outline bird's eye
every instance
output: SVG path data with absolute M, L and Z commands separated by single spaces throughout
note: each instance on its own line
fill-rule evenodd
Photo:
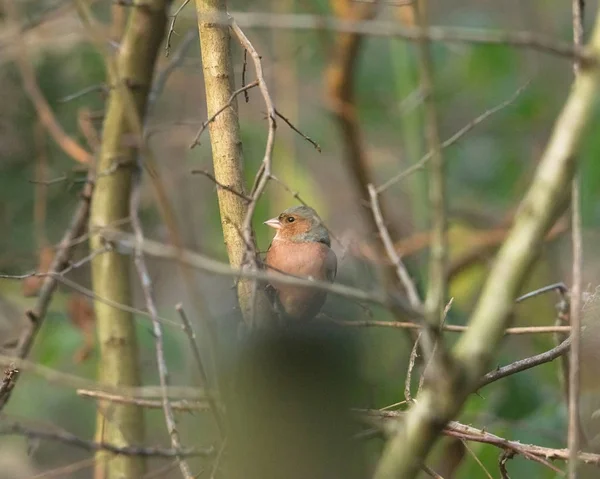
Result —
M 295 218 L 290 216 L 290 217 L 287 218 L 287 222 L 289 223 L 293 223 L 295 220 Z

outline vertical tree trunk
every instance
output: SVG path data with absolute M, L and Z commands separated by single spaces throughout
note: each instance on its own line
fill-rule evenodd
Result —
M 143 118 L 157 54 L 164 35 L 168 0 L 146 0 L 143 7 L 132 7 L 125 29 L 117 58 L 117 78 L 110 78 L 111 89 L 103 129 L 100 157 L 97 166 L 98 177 L 92 201 L 90 221 L 90 230 L 111 225 L 129 216 L 129 205 L 132 171 L 128 164 L 134 165 L 138 150 L 128 145 L 127 137 L 131 131 L 123 88 L 113 86 L 125 82 L 135 102 L 136 113 Z M 132 314 L 96 300 L 95 307 L 100 354 L 99 363 L 99 381 L 115 387 L 139 385 L 140 380 L 138 353 L 134 322 Z M 133 406 L 100 403 L 97 421 L 96 440 L 123 446 L 142 443 L 144 435 L 143 411 Z M 92 281 L 95 294 L 112 302 L 127 305 L 131 304 L 130 275 L 130 262 L 128 258 L 112 251 L 98 256 L 92 262 Z M 143 476 L 145 467 L 143 459 L 138 457 L 115 456 L 101 451 L 97 455 L 95 478 L 126 478 L 137 479 Z M 97 250 L 103 247 L 100 236 L 92 234 L 90 240 L 91 250 Z M 116 161 L 120 165 L 113 173 L 101 175 L 115 166 Z
M 227 104 L 234 90 L 234 77 L 231 53 L 229 26 L 213 23 L 210 17 L 226 11 L 226 0 L 196 0 L 196 7 L 206 94 L 207 110 L 209 118 Z M 225 185 L 240 193 L 245 194 L 245 188 L 243 174 L 243 157 L 237 103 L 236 99 L 210 123 L 209 127 L 215 176 L 218 183 Z M 224 189 L 218 188 L 218 198 L 223 234 L 230 264 L 234 268 L 242 268 L 247 248 L 241 233 L 247 209 L 247 203 L 243 198 Z M 253 300 L 252 281 L 241 279 L 238 283 L 238 299 L 242 313 L 247 325 L 252 322 Z M 262 322 L 269 313 L 263 293 L 257 295 L 257 321 Z

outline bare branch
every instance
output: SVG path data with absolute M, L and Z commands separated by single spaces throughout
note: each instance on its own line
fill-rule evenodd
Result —
M 372 184 L 368 184 L 368 191 L 370 196 L 371 208 L 373 212 L 374 219 L 386 251 L 392 263 L 395 267 L 397 276 L 403 284 L 412 307 L 416 311 L 421 311 L 423 307 L 422 302 L 416 287 L 402 261 L 399 254 L 395 248 L 384 222 L 380 208 L 377 194 Z
M 251 202 L 251 198 L 244 194 L 227 185 L 221 183 L 216 179 L 214 175 L 205 170 L 200 170 L 196 169 L 191 171 L 192 174 L 200 174 L 210 179 L 216 186 L 232 193 L 247 202 Z
M 298 14 L 275 14 L 267 12 L 231 12 L 231 15 L 241 27 L 254 28 L 277 28 L 295 30 L 321 31 L 326 30 L 344 33 L 353 33 L 377 37 L 396 37 L 412 42 L 416 42 L 426 39 L 433 42 L 454 43 L 463 43 L 510 46 L 538 51 L 570 60 L 577 58 L 586 66 L 594 64 L 597 60 L 592 52 L 584 48 L 576 48 L 571 43 L 557 41 L 553 38 L 526 31 L 506 31 L 500 30 L 441 27 L 431 26 L 426 29 L 422 29 L 414 27 L 404 27 L 393 21 L 377 20 L 358 21 L 320 15 Z M 228 18 L 223 16 L 213 20 L 228 24 Z
M 562 471 L 550 463 L 549 460 L 568 460 L 569 454 L 568 449 L 558 449 L 522 443 L 523 442 L 509 440 L 480 429 L 454 421 L 450 421 L 442 431 L 442 434 L 471 442 L 475 442 L 492 445 L 506 451 L 510 451 L 514 454 L 522 455 L 526 459 L 535 461 L 545 466 L 562 475 Z M 362 412 L 373 418 L 381 418 L 385 421 L 407 421 L 409 412 L 396 411 L 364 410 Z M 586 453 L 579 452 L 578 456 L 579 460 L 588 464 L 600 465 L 600 454 Z M 405 424 L 396 424 L 400 427 L 405 427 Z
M 570 297 L 570 304 L 571 338 L 572 342 L 570 351 L 568 373 L 568 442 L 569 454 L 568 475 L 569 479 L 577 479 L 578 460 L 577 455 L 579 450 L 580 436 L 580 418 L 579 414 L 580 386 L 581 336 L 582 286 L 583 249 L 582 238 L 582 224 L 580 174 L 576 173 L 572 181 L 571 202 L 572 215 L 571 219 L 572 235 L 572 285 Z M 585 0 L 572 0 L 573 43 L 576 48 L 580 48 L 583 44 L 584 28 L 584 16 Z M 576 60 L 573 65 L 576 83 L 579 79 L 581 66 L 580 62 Z
M 491 109 L 487 110 L 464 126 L 453 135 L 441 143 L 441 148 L 445 149 L 455 144 L 470 131 L 496 113 L 502 110 L 513 103 L 518 97 L 529 85 L 529 81 L 516 90 L 511 97 Z M 415 172 L 424 168 L 426 164 L 433 156 L 433 151 L 431 150 L 416 163 L 387 181 L 376 189 L 377 193 L 380 194 L 396 183 L 409 176 Z
M 169 374 L 165 356 L 162 325 L 158 317 L 158 312 L 155 302 L 152 282 L 146 264 L 143 251 L 140 246 L 144 241 L 143 227 L 139 218 L 139 207 L 141 194 L 142 166 L 140 163 L 132 176 L 132 184 L 129 208 L 132 228 L 136 239 L 134 254 L 134 261 L 139 277 L 146 305 L 152 321 L 152 329 L 155 342 L 156 358 L 157 362 L 159 382 L 162 389 L 162 403 L 164 416 L 171 443 L 174 450 L 181 450 L 181 443 L 175 417 L 167 393 L 167 387 L 169 383 Z M 193 479 L 194 475 L 186 461 L 180 456 L 176 456 L 182 475 L 187 479 Z
M 53 260 L 49 268 L 49 273 L 44 279 L 35 305 L 32 310 L 28 310 L 25 314 L 28 320 L 28 326 L 20 337 L 14 355 L 21 359 L 27 357 L 37 335 L 44 321 L 47 310 L 58 282 L 56 274 L 68 267 L 73 250 L 72 243 L 74 239 L 81 235 L 86 226 L 90 208 L 90 201 L 92 190 L 92 182 L 88 180 L 81 195 L 80 203 L 67 230 L 58 246 Z M 5 388 L 0 395 L 0 411 L 5 406 L 9 399 L 15 383 L 19 376 L 19 372 L 17 370 L 12 377 L 10 388 Z
M 320 153 L 322 152 L 320 145 L 302 132 L 296 127 L 293 124 L 290 120 L 283 115 L 277 110 L 275 108 L 275 111 L 276 115 L 282 119 L 290 128 L 307 141 Z
M 191 0 L 184 0 L 180 6 L 177 9 L 171 16 L 171 20 L 168 31 L 166 40 L 165 49 L 165 56 L 169 56 L 171 48 L 171 42 L 172 36 L 175 32 L 175 25 L 177 18 L 180 13 L 185 7 L 189 2 Z
M 498 368 L 484 375 L 480 382 L 478 387 L 480 388 L 505 377 L 530 369 L 537 366 L 554 360 L 568 352 L 571 346 L 571 338 L 567 338 L 566 340 L 554 348 L 545 352 L 522 360 L 517 361 L 506 366 Z
M 86 440 L 65 431 L 54 431 L 48 430 L 27 428 L 16 422 L 10 424 L 4 419 L 0 428 L 0 435 L 18 435 L 28 437 L 28 438 L 49 440 L 66 444 L 91 452 L 95 452 L 103 450 L 117 455 L 153 457 L 161 458 L 190 457 L 196 456 L 207 457 L 214 455 L 214 448 L 211 447 L 203 449 L 183 449 L 179 450 L 171 449 L 165 449 L 154 447 L 132 446 L 117 446 L 113 444 L 104 442 L 97 442 Z
M 90 165 L 93 164 L 93 155 L 84 149 L 81 145 L 65 132 L 52 111 L 37 82 L 34 69 L 29 59 L 26 42 L 23 38 L 19 38 L 16 42 L 20 52 L 14 57 L 17 63 L 22 77 L 25 90 L 29 96 L 34 106 L 40 121 L 48 131 L 54 140 L 58 145 L 68 156 L 81 163 Z M 16 23 L 18 16 L 18 12 L 17 5 L 15 0 L 6 0 L 4 4 L 11 19 Z
M 383 327 L 401 329 L 412 329 L 417 330 L 423 328 L 420 324 L 412 322 L 388 321 L 369 320 L 347 321 L 332 319 L 336 324 L 349 327 Z M 505 334 L 510 335 L 545 334 L 554 333 L 568 333 L 572 330 L 570 326 L 532 326 L 528 327 L 513 327 L 505 329 Z M 468 326 L 452 325 L 443 325 L 441 329 L 443 331 L 461 333 L 468 330 Z
M 91 390 L 85 390 L 81 389 L 77 391 L 77 396 L 122 404 L 130 404 L 145 408 L 156 409 L 161 409 L 163 406 L 162 400 L 158 400 L 107 393 L 103 391 Z M 205 411 L 211 408 L 207 401 L 174 400 L 170 402 L 171 408 L 184 412 Z
M 202 124 L 193 141 L 190 145 L 190 148 L 193 148 L 199 144 L 200 137 L 208 125 L 212 122 L 223 112 L 230 107 L 239 94 L 246 91 L 259 85 L 258 80 L 256 80 L 234 91 L 227 102 L 205 121 Z
M 209 384 L 208 375 L 203 363 L 199 349 L 195 339 L 196 339 L 195 333 L 182 305 L 178 304 L 176 308 L 184 326 L 184 330 L 188 338 L 190 344 L 190 348 L 193 354 L 204 387 L 208 388 Z M 213 413 L 222 438 L 225 436 L 225 424 L 218 406 L 213 397 L 210 394 L 207 398 L 208 402 Z

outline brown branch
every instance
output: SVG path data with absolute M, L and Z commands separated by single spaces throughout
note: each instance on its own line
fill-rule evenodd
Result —
M 571 218 L 572 238 L 572 286 L 570 294 L 570 320 L 572 329 L 571 336 L 572 344 L 570 349 L 568 373 L 568 442 L 569 454 L 568 475 L 569 479 L 577 479 L 578 461 L 577 456 L 579 449 L 581 431 L 579 410 L 580 390 L 581 330 L 583 249 L 582 238 L 582 223 L 580 173 L 576 173 L 573 178 L 571 192 L 571 204 L 572 214 Z M 584 28 L 584 16 L 585 0 L 572 0 L 573 43 L 576 48 L 580 48 L 583 44 Z M 575 83 L 579 80 L 581 66 L 577 59 L 573 65 Z
M 219 188 L 223 189 L 232 193 L 247 202 L 251 202 L 251 198 L 244 194 L 225 184 L 220 183 L 215 177 L 214 175 L 205 170 L 200 170 L 196 169 L 191 171 L 192 174 L 200 174 L 208 178 Z
M 414 342 L 409 358 L 409 362 L 407 370 L 407 374 L 405 379 L 404 394 L 405 400 L 408 404 L 412 402 L 411 390 L 412 380 L 412 372 L 414 368 L 416 360 L 418 356 L 418 351 L 419 343 L 423 332 L 419 332 Z
M 236 23 L 232 20 L 231 27 L 232 31 L 242 46 L 249 54 L 254 65 L 258 86 L 264 101 L 267 112 L 268 132 L 264 155 L 260 171 L 257 176 L 256 182 L 251 194 L 252 201 L 249 203 L 244 220 L 242 231 L 246 242 L 250 242 L 252 237 L 251 224 L 257 201 L 263 193 L 267 183 L 270 180 L 272 157 L 277 126 L 276 117 L 276 111 L 263 74 L 261 58 L 260 56 L 250 41 Z
M 175 70 L 183 64 L 187 52 L 196 38 L 198 32 L 194 29 L 190 29 L 185 35 L 183 39 L 168 63 L 161 71 L 156 74 L 148 98 L 148 107 L 150 111 L 154 105 L 158 98 L 163 91 L 169 77 Z
M 368 167 L 363 138 L 358 121 L 358 115 L 355 103 L 354 92 L 354 69 L 358 60 L 363 38 L 359 33 L 338 33 L 326 74 L 326 88 L 327 102 L 340 130 L 346 158 L 356 189 L 362 198 L 368 198 L 367 184 L 373 183 Z M 356 4 L 348 0 L 332 0 L 332 5 L 337 18 L 341 21 L 360 21 L 372 19 L 376 13 L 377 6 L 373 4 Z M 377 230 L 375 224 L 370 215 L 363 215 L 363 221 L 374 234 Z
M 552 469 L 554 471 L 563 474 L 563 472 L 550 463 L 549 460 L 568 460 L 569 456 L 569 449 L 563 449 L 549 448 L 541 446 L 521 443 L 520 441 L 515 441 L 509 440 L 480 429 L 454 421 L 450 421 L 441 432 L 447 436 L 453 437 L 471 442 L 475 442 L 492 445 L 505 451 L 509 451 L 516 455 L 520 455 L 529 460 L 532 460 Z M 371 417 L 383 419 L 385 421 L 406 421 L 407 417 L 409 413 L 400 411 L 363 410 L 361 411 Z M 600 454 L 596 454 L 584 452 L 580 452 L 578 455 L 579 460 L 585 463 L 600 466 Z
M 424 465 L 420 466 L 424 473 L 425 473 L 430 477 L 434 478 L 435 479 L 444 479 L 443 477 L 428 466 L 424 464 Z
M 413 322 L 367 320 L 353 321 L 345 321 L 333 319 L 331 320 L 339 325 L 350 327 L 384 327 L 400 329 L 409 329 L 420 330 L 422 326 Z M 537 334 L 545 334 L 561 332 L 562 333 L 567 333 L 571 331 L 571 326 L 531 326 L 527 327 L 513 327 L 505 329 L 505 334 L 510 335 Z M 443 325 L 441 328 L 442 331 L 461 333 L 468 330 L 468 326 L 452 325 Z
M 271 166 L 277 126 L 275 107 L 264 77 L 261 58 L 248 38 L 236 23 L 231 21 L 231 30 L 245 50 L 251 57 L 254 67 L 259 89 L 263 98 L 267 113 L 268 131 L 263 160 L 255 178 L 254 184 L 250 194 L 251 200 L 248 204 L 241 230 L 243 241 L 247 246 L 244 260 L 244 264 L 249 265 L 252 270 L 258 269 L 258 254 L 253 240 L 252 221 L 257 203 L 264 191 L 271 176 Z M 247 313 L 252 324 L 257 325 L 256 318 L 256 310 L 258 295 L 258 284 L 254 280 L 250 293 L 250 308 Z M 268 315 L 271 311 L 267 312 L 263 303 L 265 298 L 261 297 L 261 306 L 259 312 L 260 325 L 267 325 L 271 319 Z
M 372 184 L 367 186 L 370 198 L 371 208 L 373 214 L 375 223 L 379 232 L 380 237 L 389 258 L 395 268 L 398 278 L 403 284 L 412 307 L 416 311 L 422 311 L 423 305 L 417 289 L 392 242 L 389 232 L 385 225 L 379 204 L 378 196 Z
M 169 27 L 165 44 L 165 54 L 168 58 L 171 48 L 171 42 L 172 36 L 175 32 L 174 27 L 175 29 L 175 24 L 179 14 L 183 10 L 190 0 L 184 0 L 174 13 L 171 15 L 171 19 Z
M 19 50 L 15 58 L 19 68 L 23 81 L 24 88 L 33 104 L 40 121 L 47 130 L 57 144 L 65 153 L 76 161 L 80 163 L 91 165 L 94 160 L 92 155 L 64 131 L 54 114 L 38 85 L 33 67 L 30 61 L 25 39 L 21 35 L 20 29 L 18 29 L 20 37 L 16 41 Z M 4 4 L 12 21 L 16 23 L 18 16 L 18 11 L 15 0 L 6 0 Z
M 534 50 L 569 60 L 578 59 L 586 66 L 592 66 L 598 61 L 589 49 L 574 47 L 571 43 L 557 41 L 554 37 L 543 36 L 530 31 L 509 31 L 485 29 L 441 27 L 431 26 L 426 29 L 399 26 L 397 22 L 382 20 L 349 19 L 318 15 L 298 14 L 275 14 L 268 12 L 231 12 L 231 15 L 241 27 L 254 28 L 275 28 L 297 30 L 322 31 L 326 30 L 348 34 L 366 35 L 374 37 L 394 37 L 413 42 L 417 42 L 426 39 L 433 42 L 496 45 L 508 46 Z M 226 24 L 229 19 L 224 16 L 214 20 Z M 367 6 L 374 6 L 374 2 Z
M 70 224 L 59 244 L 52 262 L 49 268 L 49 274 L 45 276 L 36 303 L 32 309 L 25 312 L 28 324 L 18 341 L 14 354 L 18 358 L 25 358 L 29 353 L 36 337 L 44 321 L 47 310 L 58 283 L 56 274 L 70 266 L 70 261 L 73 251 L 72 241 L 82 234 L 86 226 L 90 208 L 90 200 L 93 186 L 91 181 L 87 181 L 81 194 L 80 204 L 74 214 Z M 12 377 L 11 387 L 4 390 L 0 397 L 0 411 L 4 408 L 10 398 L 13 388 L 19 376 L 18 369 Z
M 214 122 L 216 118 L 226 110 L 231 107 L 237 96 L 243 92 L 246 92 L 250 89 L 255 87 L 259 85 L 258 80 L 256 80 L 236 90 L 230 95 L 229 100 L 222 105 L 217 111 L 206 120 L 202 124 L 193 141 L 190 145 L 190 148 L 194 148 L 195 146 L 200 145 L 199 140 L 202 134 L 210 123 Z
M 17 435 L 26 437 L 32 439 L 42 439 L 69 445 L 91 452 L 106 451 L 117 455 L 165 458 L 169 459 L 181 456 L 190 457 L 209 457 L 214 455 L 214 448 L 210 447 L 202 449 L 183 449 L 179 450 L 171 449 L 164 449 L 156 447 L 130 446 L 118 446 L 114 444 L 105 442 L 97 442 L 86 440 L 65 431 L 54 431 L 28 428 L 16 422 L 7 425 L 4 419 L 0 427 L 0 435 Z
M 275 108 L 275 114 L 279 117 L 294 131 L 308 142 L 320 153 L 322 152 L 320 145 L 305 134 L 301 131 L 287 118 L 283 115 L 277 110 Z
M 107 393 L 102 391 L 81 389 L 77 391 L 77 395 L 81 397 L 94 399 L 122 404 L 129 404 L 152 409 L 160 409 L 164 406 L 162 400 L 158 400 Z M 184 412 L 205 411 L 211 408 L 207 401 L 174 400 L 170 403 L 172 408 Z
M 557 346 L 552 349 L 540 354 L 521 360 L 516 361 L 506 366 L 500 367 L 484 375 L 480 382 L 478 387 L 480 388 L 498 380 L 506 377 L 532 368 L 545 363 L 550 362 L 567 353 L 571 346 L 572 338 L 568 338 Z
M 513 458 L 514 457 L 514 453 L 508 450 L 505 450 L 501 455 L 499 459 L 499 470 L 501 475 L 501 479 L 510 479 L 510 477 L 506 468 L 506 464 L 508 460 Z

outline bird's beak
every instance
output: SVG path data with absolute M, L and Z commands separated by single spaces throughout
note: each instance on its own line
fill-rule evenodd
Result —
M 278 218 L 273 218 L 264 222 L 264 224 L 269 226 L 275 229 L 279 229 L 281 228 L 281 224 Z

